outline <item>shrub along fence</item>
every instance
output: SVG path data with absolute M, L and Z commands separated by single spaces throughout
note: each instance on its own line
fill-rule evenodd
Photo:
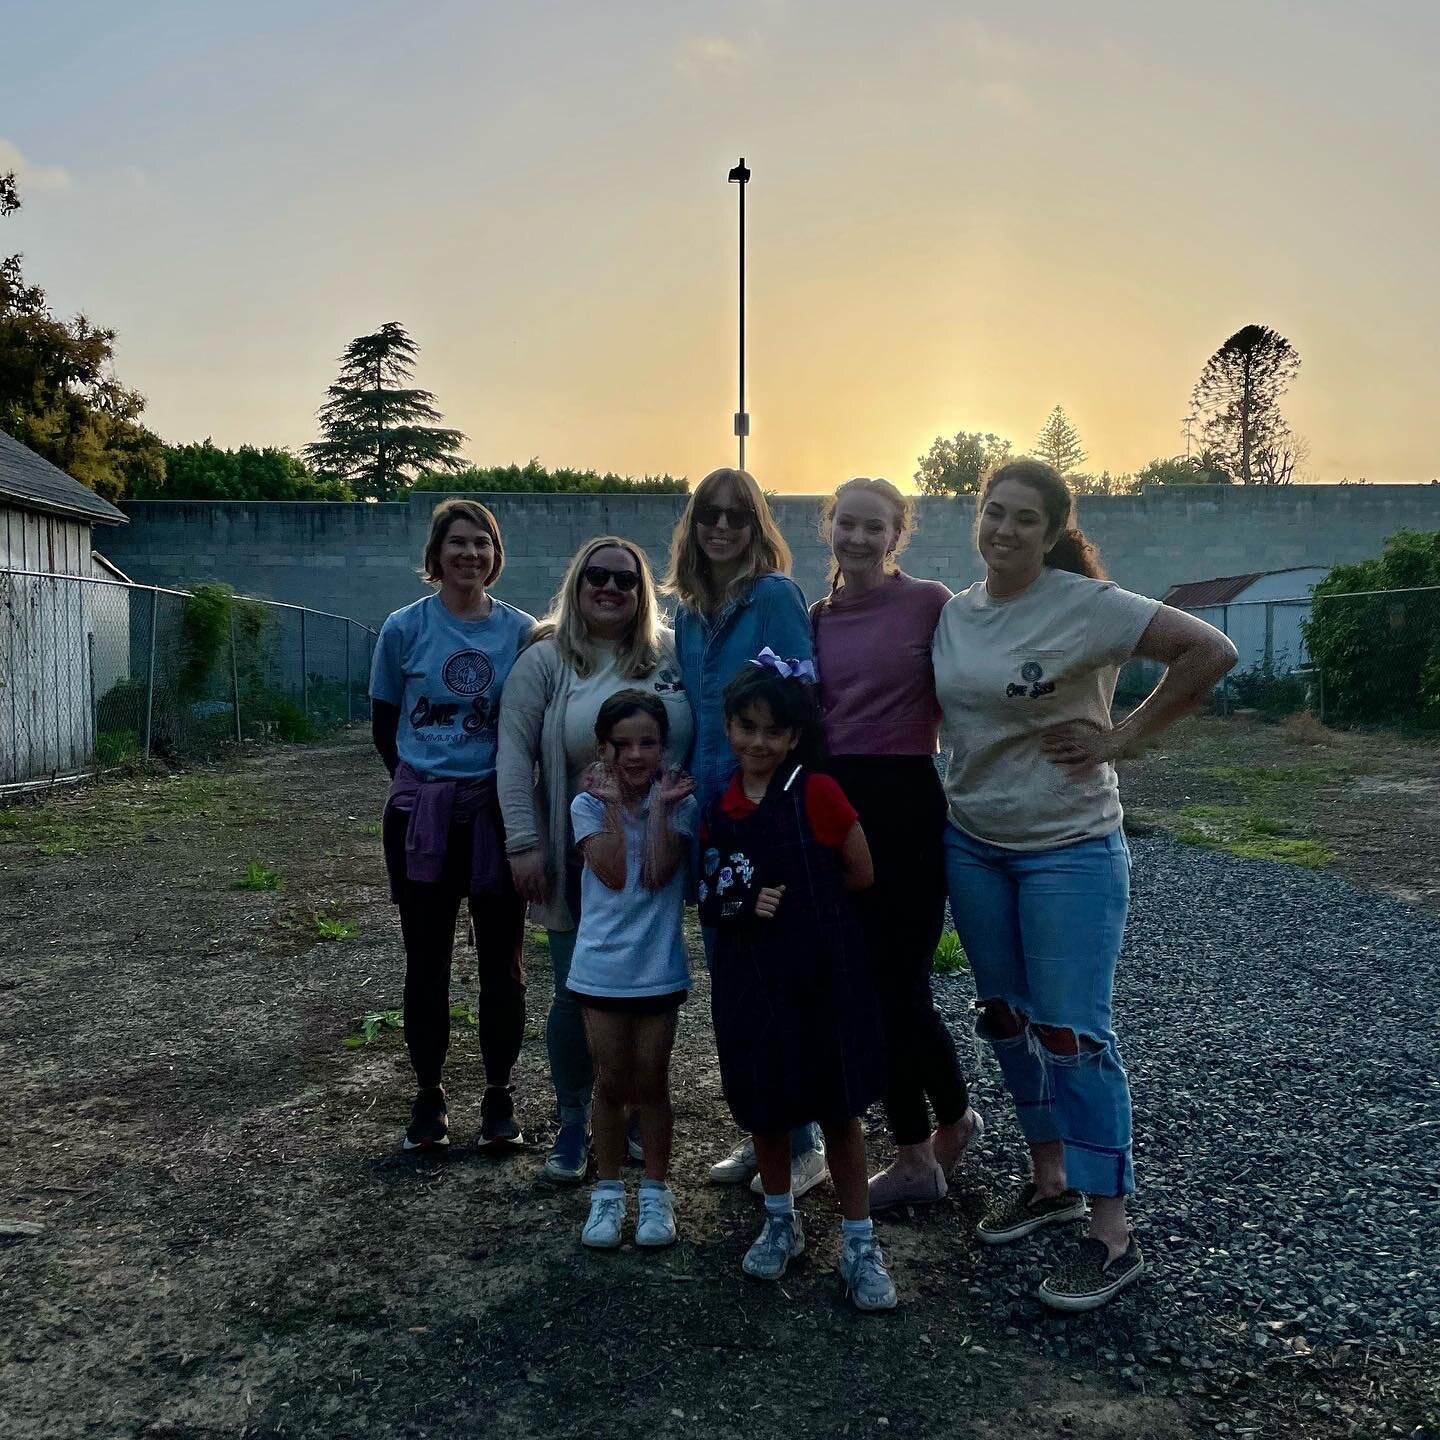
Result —
M 304 740 L 366 714 L 369 665 L 377 632 L 355 620 L 306 608 L 238 596 L 224 585 L 202 585 L 186 591 L 30 571 L 0 570 L 0 792 L 71 779 L 139 757 L 198 758 L 214 754 L 226 743 L 249 739 Z
M 1440 729 L 1440 585 L 1339 593 L 1318 589 L 1308 600 L 1238 601 L 1197 613 L 1232 637 L 1241 651 L 1239 665 L 1212 691 L 1211 708 L 1224 715 L 1241 708 L 1274 717 L 1310 709 L 1325 723 L 1344 726 L 1374 724 L 1411 729 Z M 1139 703 L 1158 680 L 1162 667 L 1147 661 L 1132 661 L 1124 668 L 1115 696 L 1122 707 Z

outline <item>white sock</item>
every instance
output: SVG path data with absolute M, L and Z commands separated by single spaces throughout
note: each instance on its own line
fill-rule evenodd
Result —
M 764 1199 L 765 1209 L 768 1215 L 782 1216 L 794 1214 L 794 1199 L 792 1190 L 778 1195 L 765 1194 Z
M 848 1244 L 852 1242 L 867 1241 L 873 1238 L 873 1222 L 869 1217 L 859 1220 L 842 1219 L 842 1243 Z

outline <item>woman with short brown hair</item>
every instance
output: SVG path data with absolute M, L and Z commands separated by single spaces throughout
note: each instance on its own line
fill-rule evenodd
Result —
M 467 899 L 474 930 L 479 984 L 478 1029 L 487 1085 L 481 1104 L 479 1145 L 502 1147 L 521 1141 L 509 1084 L 523 1036 L 525 988 L 521 960 L 524 908 L 504 862 L 504 834 L 495 785 L 499 700 L 511 667 L 534 626 L 533 618 L 488 593 L 504 566 L 499 526 L 490 511 L 471 499 L 451 498 L 435 506 L 421 572 L 436 592 L 388 616 L 375 648 L 371 685 L 373 738 L 392 779 L 381 826 L 392 897 L 399 909 L 406 954 L 404 1034 L 419 1086 L 402 1146 L 408 1150 L 445 1147 L 450 1143 L 447 1096 L 441 1080 L 450 1028 L 449 982 L 456 920 L 461 899 Z

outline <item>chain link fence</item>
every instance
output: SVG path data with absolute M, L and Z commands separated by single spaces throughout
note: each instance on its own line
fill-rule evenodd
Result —
M 1227 634 L 1240 652 L 1237 665 L 1212 693 L 1213 709 L 1222 714 L 1244 708 L 1275 717 L 1310 709 L 1323 723 L 1338 725 L 1380 724 L 1409 729 L 1440 729 L 1440 587 L 1421 587 L 1269 601 L 1242 601 L 1188 610 Z M 1116 699 L 1122 705 L 1137 704 L 1159 679 L 1161 667 L 1150 661 L 1132 661 L 1124 668 Z
M 187 759 L 214 755 L 228 742 L 252 740 L 302 741 L 367 714 L 369 665 L 377 632 L 349 617 L 235 595 L 222 585 L 203 585 L 184 591 L 30 571 L 0 570 L 0 792 L 68 779 L 144 757 Z
M 1313 707 L 1323 721 L 1343 725 L 1383 724 L 1411 728 L 1440 729 L 1440 586 L 1316 596 L 1303 628 L 1317 691 Z

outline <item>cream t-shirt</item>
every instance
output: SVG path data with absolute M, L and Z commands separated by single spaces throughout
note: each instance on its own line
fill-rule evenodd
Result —
M 990 596 L 982 580 L 954 596 L 942 610 L 932 646 L 936 691 L 943 713 L 942 747 L 950 750 L 946 787 L 951 822 L 974 838 L 1016 850 L 1048 849 L 1107 834 L 1120 824 L 1122 813 L 1115 767 L 1103 763 L 1074 774 L 1046 759 L 1040 739 L 1044 729 L 1066 721 L 1084 721 L 1107 730 L 1118 671 L 1161 606 L 1158 602 L 1102 581 L 1047 567 L 1029 588 L 1003 601 Z
M 674 655 L 673 640 L 668 630 L 662 636 L 660 661 L 648 676 L 631 679 L 618 675 L 613 651 L 602 651 L 597 669 L 584 679 L 569 671 L 565 706 L 565 739 L 569 793 L 572 798 L 578 793 L 583 775 L 598 756 L 594 725 L 603 701 L 622 689 L 638 689 L 655 693 L 665 706 L 669 720 L 669 733 L 665 751 L 667 764 L 682 764 L 688 752 L 694 728 L 689 700 Z

